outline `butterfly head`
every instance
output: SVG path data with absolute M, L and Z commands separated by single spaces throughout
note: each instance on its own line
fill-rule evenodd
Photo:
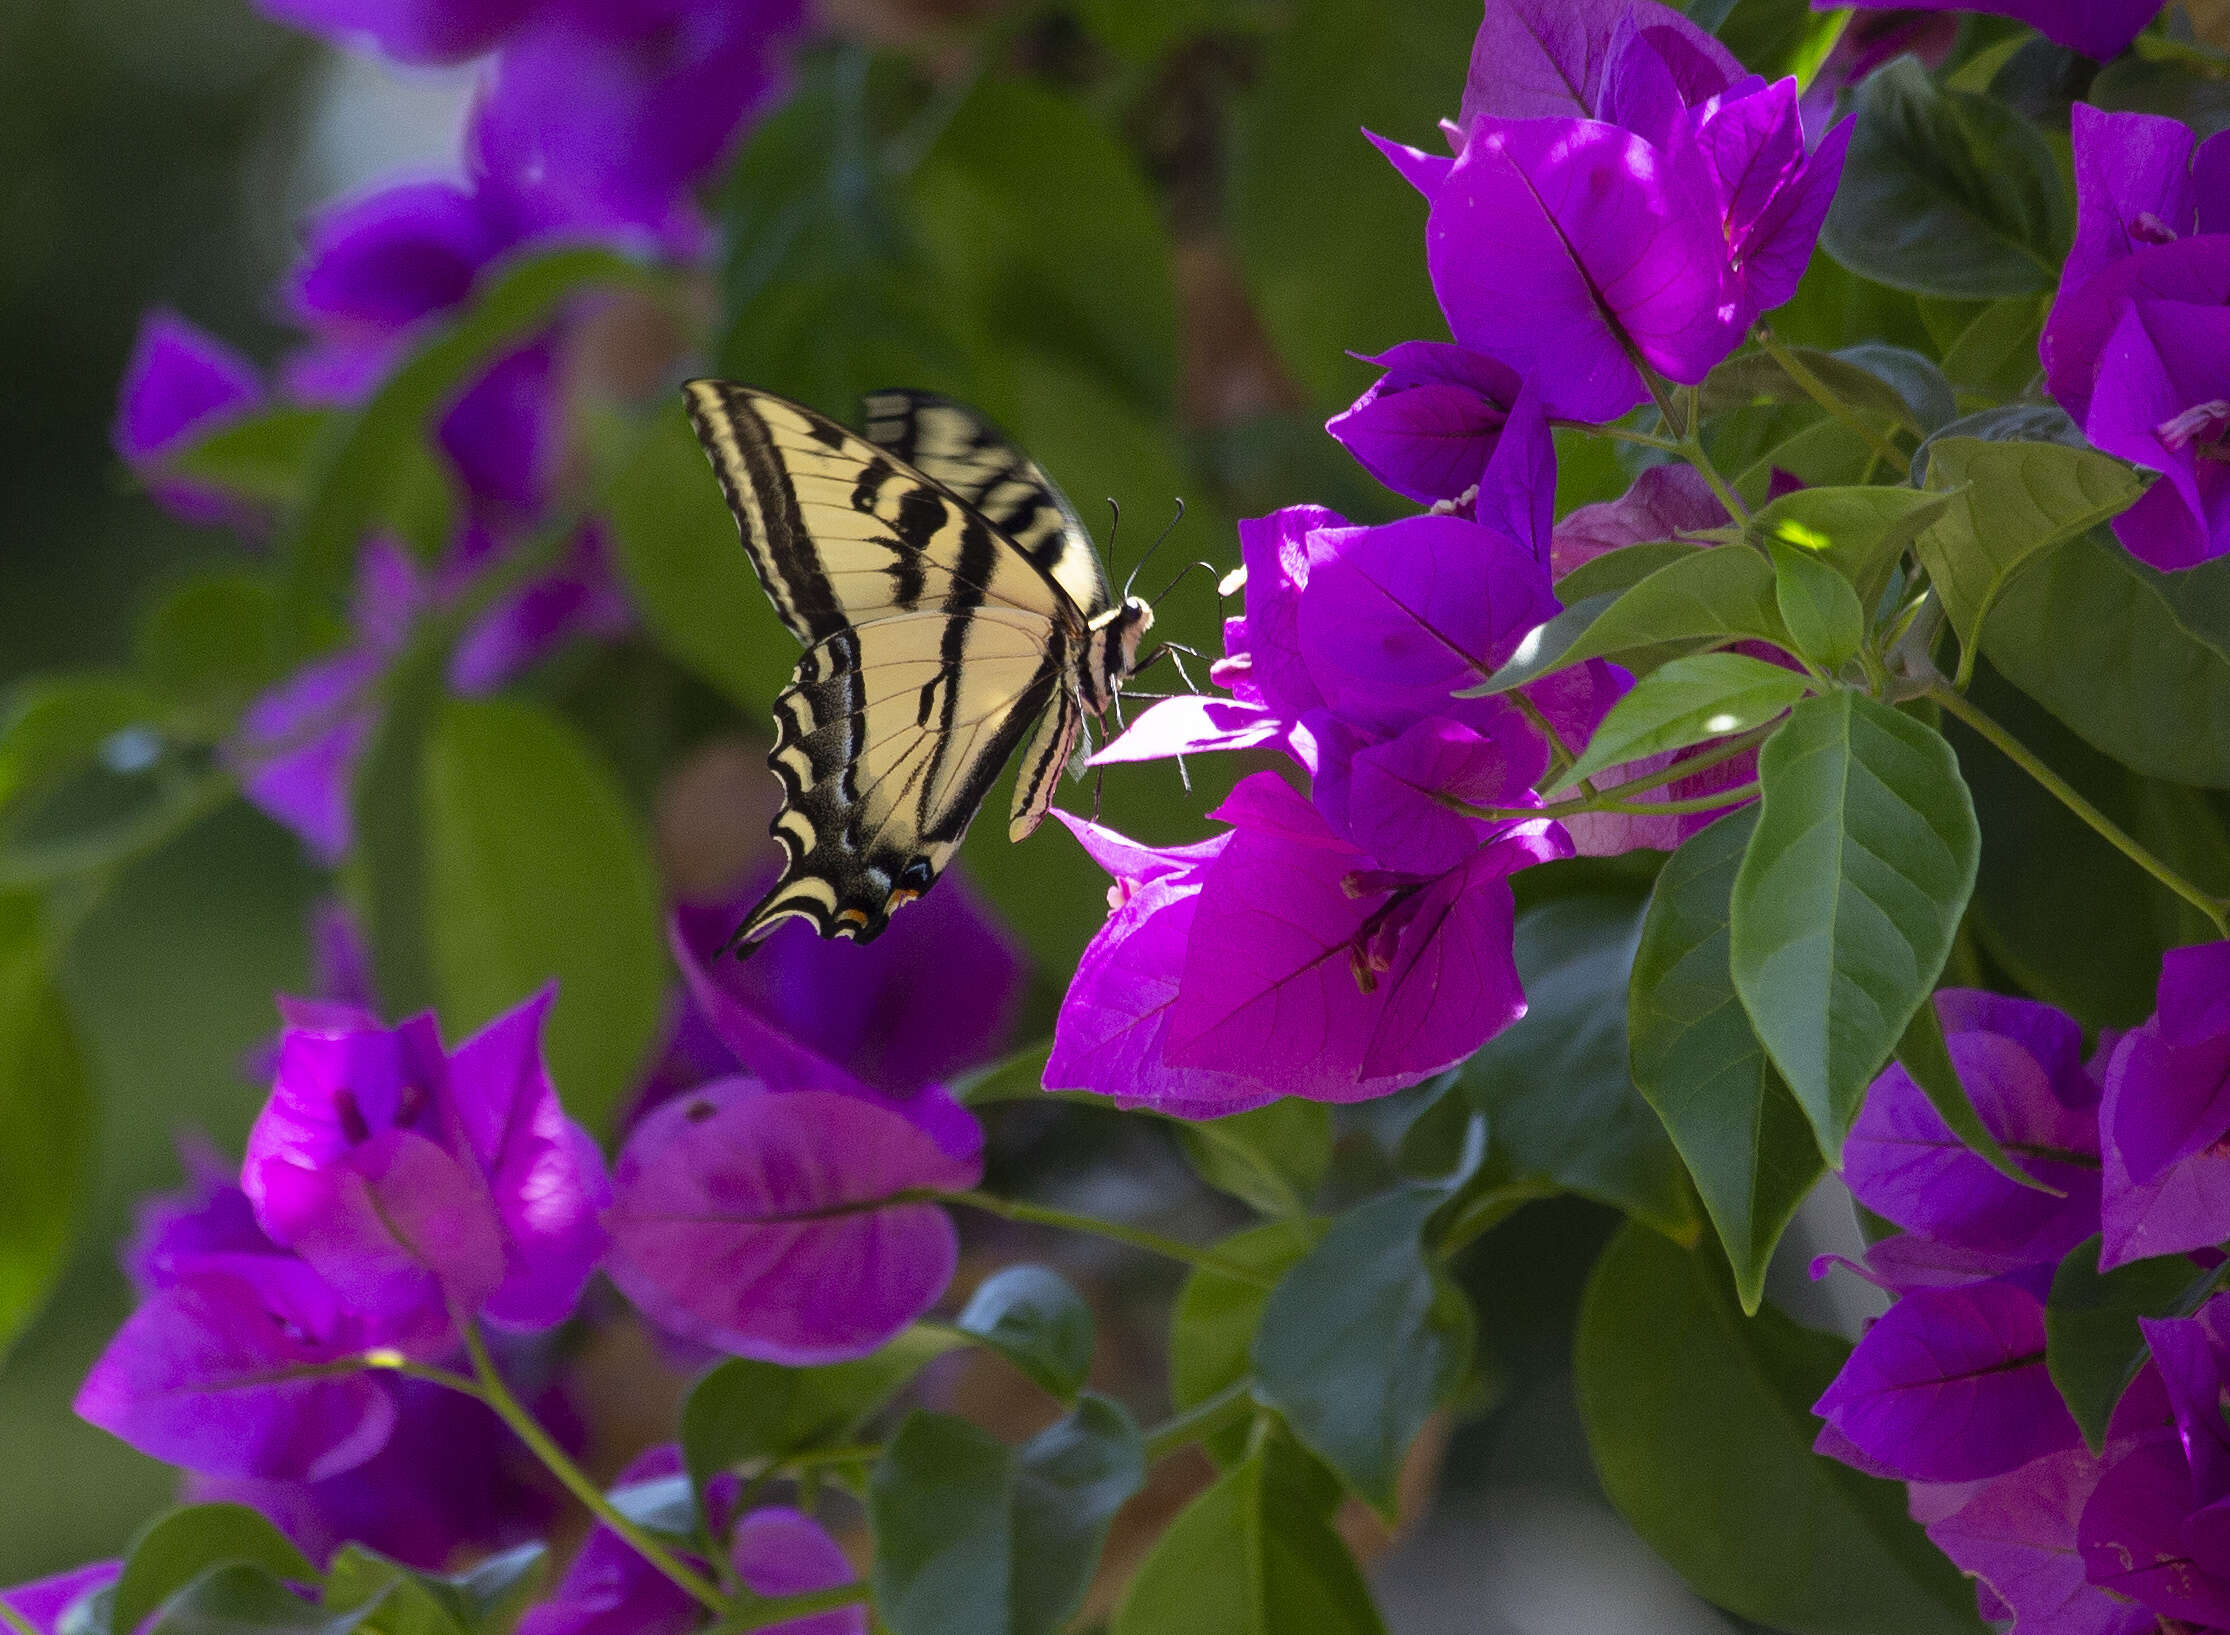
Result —
M 1121 602 L 1096 617 L 1088 628 L 1088 645 L 1082 670 L 1086 705 L 1096 714 L 1105 712 L 1112 702 L 1117 686 L 1137 669 L 1140 648 L 1154 621 L 1152 606 L 1136 596 L 1125 596 Z

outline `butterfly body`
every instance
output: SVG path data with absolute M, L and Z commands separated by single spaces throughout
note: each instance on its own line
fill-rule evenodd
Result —
M 1018 840 L 1037 826 L 1090 718 L 1109 711 L 1153 618 L 1145 602 L 1112 594 L 1083 525 L 1047 477 L 968 408 L 924 393 L 880 392 L 867 399 L 866 437 L 777 395 L 703 379 L 683 387 L 689 412 L 728 498 L 763 588 L 806 650 L 775 706 L 776 742 L 769 759 L 785 795 L 773 829 L 787 856 L 781 879 L 739 927 L 733 942 L 752 943 L 785 918 L 804 918 L 823 935 L 871 941 L 897 909 L 927 891 L 946 868 L 1002 767 L 1021 750 L 1009 835 Z

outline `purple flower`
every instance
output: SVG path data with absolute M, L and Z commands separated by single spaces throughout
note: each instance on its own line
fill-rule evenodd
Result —
M 2164 959 L 2155 1018 L 2121 1038 L 2106 1062 L 2101 1119 L 2106 1162 L 2104 1182 L 2105 1237 L 2100 1264 L 2107 1269 L 2127 1261 L 2212 1246 L 2230 1234 L 2230 1035 L 2230 1008 L 2221 1001 L 2230 971 L 2230 942 L 2170 950 Z
M 1639 364 L 1682 382 L 1696 383 L 1737 344 L 1752 320 L 1793 295 L 1838 182 L 1849 132 L 1839 128 L 1808 155 L 1794 79 L 1766 87 L 1685 17 L 1644 0 L 1591 0 L 1576 8 L 1528 0 L 1491 0 L 1474 48 L 1453 165 L 1381 143 L 1401 172 L 1431 200 L 1427 258 L 1441 307 L 1459 344 L 1500 359 L 1537 384 L 1550 415 L 1592 421 L 1612 420 L 1649 398 Z
M 1669 463 L 1645 468 L 1622 497 L 1577 508 L 1555 526 L 1550 569 L 1559 579 L 1593 558 L 1633 544 L 1679 540 L 1728 526 L 1732 520 L 1701 475 L 1684 463 Z
M 157 1459 L 219 1476 L 319 1481 L 361 1465 L 384 1446 L 398 1418 L 392 1382 L 370 1371 L 332 1372 L 332 1367 L 394 1342 L 394 1326 L 372 1322 L 354 1310 L 305 1262 L 284 1256 L 246 1254 L 205 1258 L 148 1297 L 115 1335 L 79 1390 L 74 1406 L 81 1417 Z
M 543 1531 L 557 1509 L 548 1479 L 492 1411 L 462 1395 L 422 1381 L 398 1380 L 391 1386 L 397 1410 L 392 1432 L 376 1455 L 346 1471 L 314 1481 L 280 1481 L 194 1475 L 186 1486 L 192 1502 L 234 1501 L 260 1510 L 314 1561 L 327 1562 L 344 1543 L 362 1544 L 424 1572 L 449 1570 L 465 1559 L 525 1542 Z M 578 1443 L 579 1431 L 561 1397 L 541 1403 L 538 1415 L 562 1442 Z
M 2230 1626 L 2230 1437 L 2221 1410 L 2230 1355 L 2230 1306 L 2219 1296 L 2192 1318 L 2140 1321 L 2172 1413 L 2172 1429 L 2136 1438 L 2109 1459 L 2082 1513 L 2078 1533 L 2085 1572 L 2093 1584 L 2138 1602 L 2157 1616 L 2213 1628 Z
M 2077 1445 L 2080 1434 L 2045 1369 L 2044 1303 L 2038 1294 L 2010 1280 L 1909 1291 L 1867 1331 L 1814 1411 L 1876 1468 L 1916 1481 L 1964 1481 L 2003 1474 L 2042 1456 Z
M 2184 122 L 2156 115 L 2105 111 L 2080 102 L 2070 110 L 2077 194 L 2077 230 L 2063 273 L 2063 285 L 2071 289 L 2115 261 L 2194 234 L 2215 234 L 2230 228 L 2230 142 L 2218 136 L 2199 141 Z
M 1988 1275 L 2056 1261 L 2099 1228 L 2098 1087 L 2083 1066 L 2081 1029 L 2072 1019 L 2046 1005 L 1969 990 L 1945 989 L 1934 999 L 1961 1082 L 1986 1127 L 2017 1159 L 2023 1169 L 2064 1196 L 2018 1186 L 1975 1155 L 1956 1137 L 1901 1066 L 1893 1064 L 1875 1081 L 1844 1149 L 1845 1178 L 1858 1202 L 1923 1239 L 1973 1253 Z
M 274 1090 L 250 1136 L 242 1183 L 264 1232 L 314 1266 L 361 1311 L 391 1317 L 444 1309 L 526 1329 L 548 1328 L 569 1315 L 605 1247 L 599 1213 L 610 1196 L 602 1159 L 593 1140 L 564 1115 L 541 1058 L 538 1034 L 552 997 L 548 990 L 491 1023 L 453 1053 L 444 1051 L 431 1016 L 389 1030 L 342 1006 L 282 1005 L 288 1018 Z
M 1468 505 L 1485 498 L 1485 517 L 1531 544 L 1546 532 L 1546 509 L 1553 500 L 1554 457 L 1540 403 L 1506 364 L 1458 346 L 1421 341 L 1404 343 L 1369 360 L 1386 372 L 1355 404 L 1329 421 L 1326 428 L 1380 483 L 1422 504 Z M 1516 496 L 1518 505 L 1509 508 L 1505 495 Z M 1549 461 L 1544 481 L 1537 464 Z
M 2160 0 L 1812 0 L 1815 11 L 1849 3 L 1859 10 L 1886 10 L 1982 13 L 2013 18 L 2026 23 L 2056 43 L 2100 61 L 2121 54 L 2161 9 Z
M 765 881 L 752 881 L 730 901 L 678 908 L 670 938 L 693 1000 L 691 1013 L 726 1045 L 707 1078 L 743 1071 L 778 1089 L 843 1087 L 854 1081 L 903 1101 L 996 1057 L 1007 1042 L 1027 971 L 1021 950 L 966 881 L 955 873 L 867 948 L 839 948 L 802 926 L 780 929 L 745 962 L 721 955 L 741 912 L 762 895 Z
M 60 1619 L 77 1603 L 111 1585 L 122 1570 L 120 1561 L 104 1561 L 15 1587 L 0 1589 L 0 1599 L 17 1617 L 29 1623 L 41 1635 L 56 1635 Z
M 945 1211 L 918 1195 L 973 1187 L 981 1175 L 980 1150 L 956 1154 L 938 1139 L 966 1116 L 934 1087 L 915 1099 L 944 1101 L 943 1129 L 924 1128 L 907 1110 L 865 1087 L 775 1091 L 752 1079 L 729 1077 L 659 1107 L 639 1123 L 618 1162 L 608 1222 L 613 1240 L 607 1270 L 623 1293 L 658 1324 L 688 1340 L 790 1366 L 865 1356 L 923 1313 L 942 1293 L 957 1263 L 957 1236 Z
M 2128 302 L 2100 358 L 2085 431 L 2096 447 L 2163 475 L 2136 503 L 2112 519 L 2115 534 L 2132 554 L 2152 566 L 2173 572 L 2230 552 L 2230 482 L 2224 481 L 2225 456 L 2230 454 L 2230 307 L 2138 299 Z
M 1996 1603 L 1985 1610 L 1986 1618 L 2011 1618 L 2019 1635 L 2157 1635 L 2154 1615 L 2095 1586 L 2086 1577 L 2076 1529 L 2105 1468 L 2101 1460 L 2080 1447 L 2046 1456 L 1987 1482 L 1938 1489 L 1914 1488 L 1914 1509 L 1932 1541 Z
M 254 366 L 222 343 L 171 312 L 157 310 L 146 314 L 125 371 L 112 438 L 116 450 L 132 467 L 143 470 L 259 404 L 263 388 Z M 207 523 L 221 522 L 234 514 L 233 504 L 222 493 L 176 477 L 150 477 L 150 492 L 184 520 Z
M 519 1624 L 520 1635 L 684 1635 L 702 1622 L 702 1608 L 616 1534 L 601 1525 L 588 1536 L 552 1598 L 528 1610 Z M 747 1588 L 762 1596 L 775 1597 L 843 1586 L 857 1577 L 840 1548 L 813 1519 L 787 1507 L 764 1507 L 745 1514 L 735 1522 L 729 1553 L 736 1575 Z M 867 1635 L 867 1615 L 863 1607 L 849 1607 L 771 1626 L 767 1635 Z M 678 1474 L 683 1466 L 678 1450 L 670 1445 L 645 1452 L 622 1473 L 622 1487 Z M 688 1558 L 702 1572 L 706 1563 Z

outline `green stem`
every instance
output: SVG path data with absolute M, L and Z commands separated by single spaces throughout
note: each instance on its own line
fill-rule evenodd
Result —
M 1747 508 L 1739 496 L 1718 470 L 1705 448 L 1700 435 L 1697 388 L 1681 387 L 1678 394 L 1687 413 L 1677 421 L 1681 428 L 1676 450 L 1686 462 L 1702 476 L 1731 518 L 1740 521 L 1747 518 Z M 1636 357 L 1635 362 L 1667 426 L 1672 428 L 1676 421 L 1671 405 L 1654 373 Z
M 1681 441 L 1615 424 L 1593 425 L 1583 422 L 1557 421 L 1551 423 L 1558 427 L 1579 430 L 1620 441 L 1674 454 L 1682 454 L 1686 451 Z
M 1793 350 L 1777 339 L 1762 323 L 1755 334 L 1758 342 L 1766 353 L 1801 390 L 1835 419 L 1857 434 L 1870 447 L 1876 459 L 1887 461 L 1893 469 L 1899 464 L 1900 456 L 1894 444 L 1868 424 L 1855 408 L 1833 391 Z
M 0 1598 L 0 1622 L 16 1635 L 41 1635 L 38 1630 L 6 1600 Z
M 1247 1422 L 1256 1410 L 1249 1379 L 1243 1379 L 1179 1413 L 1144 1434 L 1145 1458 L 1149 1466 L 1192 1444 Z
M 1682 815 L 1714 810 L 1754 798 L 1760 792 L 1758 783 L 1753 781 L 1745 785 L 1696 797 L 1662 802 L 1630 802 L 1607 800 L 1595 806 L 1594 810 L 1626 815 Z
M 1616 811 L 1630 814 L 1709 810 L 1747 798 L 1743 790 L 1720 792 L 1690 800 L 1643 805 L 1627 800 L 1628 795 L 1642 793 L 1699 773 L 1760 744 L 1780 727 L 1778 720 L 1722 741 L 1706 752 L 1610 788 L 1536 808 L 1481 807 L 1451 800 L 1445 804 L 1464 815 L 1491 822 L 1520 822 L 1577 815 L 1598 811 Z
M 1273 1288 L 1276 1281 L 1251 1268 L 1207 1250 L 1143 1229 L 1055 1208 L 973 1191 L 957 1192 L 931 1192 L 907 1195 L 993 1214 L 1009 1220 L 1053 1227 L 1114 1241 L 1256 1287 Z
M 1923 695 L 1936 702 L 1943 711 L 1960 721 L 2022 769 L 2092 829 L 2176 895 L 2197 909 L 2211 923 L 2219 937 L 2230 938 L 2230 903 L 2210 896 L 2127 833 L 1998 723 L 1956 690 L 1939 681 Z
M 715 1585 L 679 1560 L 670 1550 L 626 1517 L 516 1399 L 498 1371 L 475 1324 L 461 1319 L 458 1325 L 474 1369 L 474 1394 L 495 1412 L 563 1486 L 606 1527 L 619 1536 L 658 1571 L 715 1614 L 727 1615 L 730 1603 Z M 747 1624 L 737 1628 L 758 1628 L 759 1624 Z M 749 1610 L 755 1615 L 761 1608 L 756 1605 Z

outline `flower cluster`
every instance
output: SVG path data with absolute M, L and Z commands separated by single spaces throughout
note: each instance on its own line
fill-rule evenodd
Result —
M 2116 1403 L 2101 1452 L 2088 1449 L 2046 1366 L 2046 1301 L 2059 1263 L 2097 1238 L 2100 1269 L 2187 1252 L 2195 1288 L 2230 1228 L 2230 1109 L 2230 942 L 2170 952 L 2153 1017 L 2141 1029 L 2103 1039 L 2087 1064 L 2079 1025 L 2047 1005 L 1952 989 L 1936 999 L 1954 1062 L 1984 1124 L 2037 1187 L 2020 1186 L 1963 1146 L 1900 1067 L 1877 1080 L 1846 1148 L 1846 1178 L 1860 1203 L 1903 1230 L 1869 1248 L 1863 1273 L 1896 1295 L 1819 1403 L 1821 1452 L 1911 1485 L 1912 1510 L 1941 1549 L 1980 1582 L 1985 1616 L 2015 1618 L 2015 1629 L 2135 1634 L 2159 1626 L 2230 1629 L 2230 1555 L 2215 1536 L 2214 1507 L 2230 1504 L 2230 1443 L 2218 1407 L 2230 1378 L 2230 1297 L 2216 1296 L 2189 1316 L 2142 1321 L 2150 1357 Z
M 1512 872 L 1551 858 L 1675 844 L 1715 814 L 1538 816 L 1543 775 L 1582 746 L 1631 678 L 1594 661 L 1499 696 L 1467 696 L 1559 609 L 1551 576 L 1615 545 L 1724 527 L 1729 515 L 1698 479 L 1652 471 L 1628 498 L 1551 525 L 1556 469 L 1549 419 L 1614 420 L 1650 397 L 1646 371 L 1695 383 L 1739 344 L 1758 315 L 1794 293 L 1840 173 L 1847 126 L 1808 149 L 1794 79 L 1768 86 L 1680 14 L 1645 0 L 1582 8 L 1496 0 L 1476 39 L 1453 159 L 1379 144 L 1432 203 L 1427 257 L 1455 343 L 1409 341 L 1372 360 L 1383 375 L 1327 428 L 1379 481 L 1429 512 L 1378 527 L 1354 527 L 1322 508 L 1295 507 L 1241 526 L 1245 617 L 1229 622 L 1216 678 L 1230 696 L 1165 700 L 1098 756 L 1099 763 L 1276 747 L 1309 775 L 1307 799 L 1270 772 L 1249 777 L 1215 814 L 1228 831 L 1202 844 L 1157 852 L 1081 822 L 1069 825 L 1113 877 L 1112 915 L 1084 958 L 1063 1009 L 1047 1080 L 1202 1117 L 1294 1094 L 1338 1102 L 1381 1095 L 1461 1061 L 1525 1010 L 1512 955 Z M 1681 800 L 1746 783 L 1750 762 L 1726 761 L 1671 792 Z
M 2230 431 L 2230 147 L 2220 135 L 2199 141 L 2181 120 L 2076 106 L 2072 118 L 2078 205 L 2077 233 L 2041 344 L 2047 386 L 2094 444 L 2162 478 L 2112 524 L 2124 546 L 2147 564 L 2166 570 L 2186 568 L 2230 552 L 2230 492 L 2222 457 Z
M 115 436 L 118 448 L 162 501 L 192 520 L 256 522 L 240 502 L 167 468 L 172 455 L 272 400 L 308 409 L 357 406 L 374 394 L 433 328 L 458 314 L 523 255 L 565 244 L 600 243 L 640 257 L 701 258 L 711 243 L 692 191 L 785 82 L 787 53 L 803 28 L 803 0 L 512 0 L 272 0 L 267 8 L 287 21 L 413 63 L 487 55 L 457 178 L 404 178 L 316 213 L 282 297 L 303 338 L 268 387 L 242 357 L 168 312 L 150 315 L 126 373 Z M 585 312 L 577 302 L 524 342 L 490 361 L 440 408 L 429 430 L 448 504 L 435 510 L 439 537 L 416 542 L 424 567 L 398 538 L 375 537 L 363 545 L 349 638 L 256 701 L 225 748 L 249 798 L 295 831 L 323 862 L 336 862 L 350 847 L 349 782 L 381 718 L 380 684 L 425 615 L 458 602 L 554 519 L 569 470 L 568 402 Z M 450 684 L 467 695 L 491 691 L 569 639 L 623 634 L 631 616 L 606 568 L 604 539 L 593 519 L 577 528 L 554 559 L 475 611 L 450 661 Z
M 925 1194 L 970 1188 L 981 1175 L 981 1129 L 939 1083 L 996 1052 L 1009 1022 L 1023 967 L 1007 941 L 956 882 L 870 950 L 831 950 L 800 926 L 774 938 L 762 967 L 712 958 L 734 905 L 683 909 L 673 931 L 688 990 L 615 1172 L 560 1105 L 538 1045 L 547 991 L 446 1050 L 430 1016 L 385 1028 L 358 1001 L 284 999 L 270 1092 L 236 1176 L 212 1151 L 190 1151 L 188 1190 L 148 1204 L 124 1258 L 143 1299 L 82 1386 L 80 1414 L 187 1474 L 190 1496 L 253 1504 L 318 1560 L 351 1540 L 427 1570 L 538 1534 L 555 1502 L 487 1404 L 451 1388 L 474 1335 L 492 1330 L 505 1377 L 560 1444 L 579 1440 L 574 1408 L 536 1336 L 579 1314 L 591 1275 L 601 1268 L 668 1334 L 722 1351 L 790 1363 L 838 1361 L 872 1352 L 944 1294 L 958 1250 L 950 1220 Z M 793 1512 L 759 1511 L 736 1522 L 736 1571 L 772 1595 L 849 1580 L 833 1545 Z M 589 1545 L 535 1629 L 593 1628 L 597 1608 L 679 1593 L 615 1538 Z M 320 942 L 338 984 L 362 989 L 362 958 L 342 916 L 324 910 Z M 848 953 L 868 969 L 841 973 L 828 961 Z M 627 1629 L 663 1627 L 654 1605 Z

